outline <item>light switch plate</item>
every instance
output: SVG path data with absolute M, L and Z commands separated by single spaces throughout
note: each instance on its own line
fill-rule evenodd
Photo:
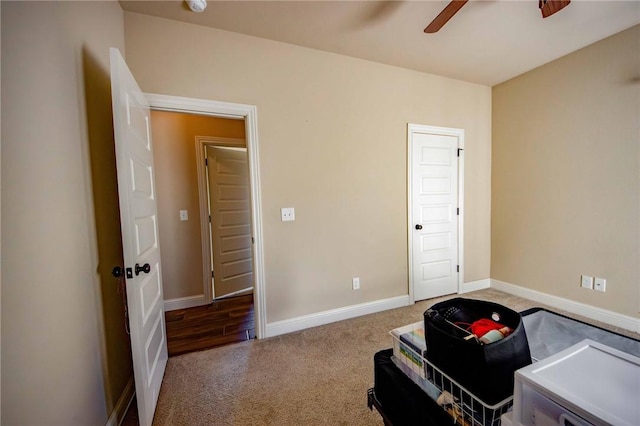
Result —
M 281 219 L 283 222 L 286 221 L 294 221 L 295 219 L 295 211 L 293 207 L 289 207 L 291 208 L 281 208 Z
M 593 289 L 593 277 L 584 275 L 582 275 L 581 278 L 581 286 L 582 288 Z
M 186 210 L 180 210 L 180 221 L 187 221 L 188 219 L 188 211 Z
M 596 277 L 594 281 L 594 289 L 597 291 L 605 292 L 606 290 L 606 279 Z

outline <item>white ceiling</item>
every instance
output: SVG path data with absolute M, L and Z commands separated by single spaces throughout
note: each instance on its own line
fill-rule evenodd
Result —
M 208 0 L 208 9 L 198 14 L 191 12 L 183 1 L 121 1 L 124 10 L 217 28 L 369 60 L 481 84 L 493 86 L 564 55 L 640 23 L 640 0 L 572 0 L 570 5 L 553 16 L 542 19 L 537 0 L 471 0 L 436 34 L 424 34 L 423 29 L 447 4 L 449 0 L 417 1 L 222 1 Z

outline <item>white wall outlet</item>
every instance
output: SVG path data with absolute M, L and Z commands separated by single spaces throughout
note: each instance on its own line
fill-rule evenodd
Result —
M 605 292 L 606 290 L 606 279 L 596 277 L 594 281 L 594 289 L 597 291 Z
M 593 277 L 584 275 L 582 275 L 581 278 L 581 286 L 582 288 L 593 289 Z
M 294 221 L 295 219 L 295 212 L 294 208 L 290 207 L 292 208 L 281 208 L 281 220 L 282 222 L 287 221 Z
M 187 221 L 188 219 L 188 211 L 186 210 L 180 210 L 179 215 L 180 217 L 180 221 Z
M 354 277 L 352 280 L 352 284 L 353 290 L 359 290 L 360 288 L 360 278 L 358 277 Z

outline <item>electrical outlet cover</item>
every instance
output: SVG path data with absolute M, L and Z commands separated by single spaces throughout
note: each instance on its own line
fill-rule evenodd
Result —
M 281 221 L 294 221 L 295 219 L 295 209 L 291 207 L 287 208 L 281 208 Z
M 354 277 L 352 280 L 352 284 L 353 290 L 359 290 L 360 288 L 360 281 L 359 277 Z

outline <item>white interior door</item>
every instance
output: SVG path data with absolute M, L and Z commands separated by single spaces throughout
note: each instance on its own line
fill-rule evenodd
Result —
M 110 51 L 111 67 L 111 79 L 119 197 L 129 319 L 134 375 L 140 426 L 151 425 L 168 357 L 163 306 L 163 294 L 158 233 L 156 198 L 148 103 L 129 70 L 119 51 L 112 47 Z
M 213 296 L 217 298 L 245 292 L 254 286 L 249 180 L 249 172 L 246 149 L 213 146 L 207 145 L 205 149 L 207 161 L 207 177 L 209 197 L 213 275 Z
M 459 256 L 460 209 L 459 196 L 459 154 L 462 149 L 463 130 L 409 125 L 409 183 L 409 213 L 410 273 L 414 300 L 421 300 L 458 292 L 461 262 Z

